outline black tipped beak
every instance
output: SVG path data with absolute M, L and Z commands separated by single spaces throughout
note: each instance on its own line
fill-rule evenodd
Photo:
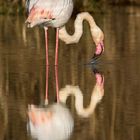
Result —
M 98 73 L 100 73 L 99 70 L 95 67 L 93 67 L 92 70 L 95 75 Z
M 99 59 L 101 56 L 104 50 L 104 45 L 101 43 L 100 42 L 101 52 L 98 54 L 95 53 L 93 57 L 91 59 L 89 63 L 92 64 L 96 64 Z
M 97 62 L 99 59 L 101 55 L 100 53 L 99 55 L 93 54 L 95 55 L 91 58 L 90 63 L 93 64 L 97 63 Z

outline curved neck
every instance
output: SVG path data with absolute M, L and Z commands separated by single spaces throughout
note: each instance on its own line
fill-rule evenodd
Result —
M 92 36 L 93 40 L 97 46 L 98 42 L 98 40 L 101 38 L 103 38 L 103 32 L 101 30 L 96 24 L 92 16 L 87 12 L 83 12 L 79 14 L 78 14 L 75 20 L 74 25 L 75 33 L 74 31 L 73 35 L 69 35 L 66 30 L 65 26 L 64 25 L 61 29 L 60 27 L 59 34 L 59 38 L 67 44 L 75 43 L 79 42 L 80 39 L 83 33 L 83 21 L 85 20 L 89 23 L 90 27 L 90 29 Z
M 60 101 L 61 102 L 65 104 L 68 97 L 71 95 L 75 96 L 75 107 L 78 114 L 79 115 L 83 117 L 87 117 L 93 113 L 95 109 L 97 104 L 102 98 L 103 94 L 99 92 L 103 92 L 104 91 L 100 90 L 100 86 L 97 85 L 97 83 L 93 89 L 90 102 L 89 106 L 86 108 L 83 107 L 83 95 L 81 91 L 78 86 L 73 86 L 69 85 L 62 89 L 61 89 L 59 93 Z

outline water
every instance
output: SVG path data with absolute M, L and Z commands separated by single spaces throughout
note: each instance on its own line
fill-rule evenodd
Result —
M 98 24 L 103 30 L 105 34 L 105 53 L 96 68 L 101 71 L 105 78 L 104 95 L 101 101 L 97 106 L 94 112 L 87 118 L 82 118 L 77 113 L 74 104 L 74 97 L 68 98 L 67 105 L 74 119 L 74 130 L 69 140 L 127 140 L 140 140 L 140 82 L 139 84 L 140 77 L 140 37 L 139 39 L 140 33 L 140 12 L 139 7 L 129 7 L 123 8 L 119 8 L 114 8 L 110 10 L 104 15 L 95 14 L 94 16 Z M 0 17 L 0 95 L 0 140 L 30 140 L 31 138 L 27 131 L 27 113 L 28 105 L 31 104 L 39 105 L 44 103 L 45 91 L 45 48 L 44 33 L 43 29 L 37 28 L 31 29 L 27 29 L 24 24 L 25 18 L 21 17 L 1 16 Z M 95 84 L 95 76 L 90 66 L 83 65 L 90 60 L 95 50 L 90 34 L 88 25 L 85 21 L 84 26 L 84 34 L 78 44 L 66 45 L 62 42 L 60 42 L 59 55 L 59 65 L 58 69 L 59 79 L 59 89 L 63 88 L 67 85 L 79 86 L 84 96 L 84 107 L 87 107 L 89 104 L 92 90 Z M 49 95 L 50 103 L 52 103 L 56 100 L 55 93 L 54 59 L 55 47 L 55 33 L 54 29 L 49 29 L 49 60 L 50 64 L 49 71 Z M 68 31 L 72 33 L 73 19 L 67 25 Z

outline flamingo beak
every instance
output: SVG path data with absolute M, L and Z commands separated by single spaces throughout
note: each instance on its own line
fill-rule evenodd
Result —
M 101 43 L 99 43 L 96 47 L 96 52 L 95 52 L 93 57 L 92 58 L 90 62 L 91 64 L 95 64 L 101 56 L 104 51 L 104 45 L 102 41 Z

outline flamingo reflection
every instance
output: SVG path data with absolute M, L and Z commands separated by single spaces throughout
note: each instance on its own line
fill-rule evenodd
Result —
M 37 139 L 40 140 L 65 140 L 69 138 L 72 132 L 74 123 L 73 119 L 70 112 L 66 107 L 65 105 L 58 103 L 54 103 L 56 104 L 48 105 L 43 107 L 39 107 L 32 105 L 29 106 L 28 109 L 29 122 L 28 123 L 28 130 L 29 130 L 32 137 Z
M 67 97 L 71 95 L 75 96 L 75 107 L 78 115 L 80 115 L 82 117 L 88 117 L 93 113 L 95 109 L 97 104 L 100 102 L 103 97 L 104 93 L 104 76 L 98 72 L 96 71 L 95 70 L 96 83 L 94 87 L 93 88 L 91 95 L 91 100 L 89 106 L 86 108 L 83 107 L 83 94 L 79 87 L 80 86 L 76 86 L 68 85 L 64 88 L 61 89 L 59 93 L 60 101 L 65 104 L 66 104 L 66 100 L 69 98 Z
M 96 107 L 96 106 L 101 100 L 104 94 L 104 76 L 98 72 L 94 71 L 96 79 L 96 83 L 93 89 L 91 96 L 91 100 L 89 106 L 86 108 L 83 107 L 83 95 L 79 87 L 77 86 L 67 85 L 66 87 L 59 90 L 58 87 L 58 70 L 56 66 L 55 69 L 56 87 L 56 91 L 60 94 L 56 93 L 57 101 L 57 103 L 52 103 L 54 104 L 49 105 L 48 98 L 47 100 L 43 106 L 41 106 L 29 105 L 28 110 L 28 116 L 29 120 L 27 125 L 29 130 L 32 137 L 37 139 L 40 140 L 47 140 L 45 139 L 54 140 L 66 140 L 70 137 L 73 130 L 74 125 L 74 121 L 72 116 L 69 110 L 66 106 L 66 101 L 68 97 L 68 96 L 73 95 L 75 96 L 75 104 L 76 110 L 78 114 L 79 115 L 83 117 L 89 117 L 94 111 Z
M 32 137 L 37 139 L 40 140 L 67 140 L 70 136 L 73 130 L 74 122 L 73 118 L 69 110 L 65 105 L 66 104 L 61 103 L 59 99 L 59 93 L 58 95 L 59 90 L 58 81 L 58 68 L 59 67 L 55 66 L 55 71 L 56 87 L 56 91 L 57 103 L 52 103 L 54 104 L 49 105 L 47 94 L 46 94 L 44 106 L 41 106 L 29 105 L 28 110 L 28 119 L 29 117 L 28 126 L 28 130 L 29 130 Z M 48 82 L 48 77 L 46 80 L 47 84 Z

